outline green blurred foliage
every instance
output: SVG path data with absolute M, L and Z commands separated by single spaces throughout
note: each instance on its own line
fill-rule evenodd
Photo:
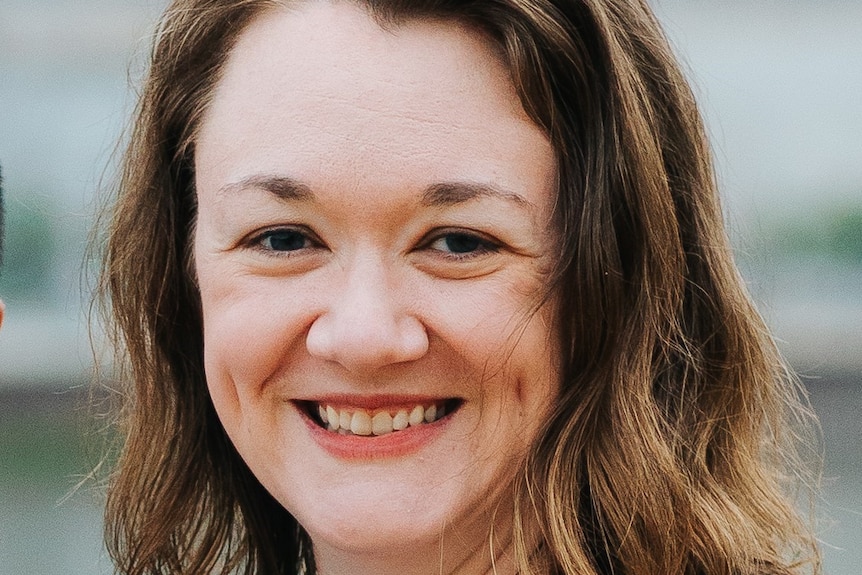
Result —
M 0 293 L 5 299 L 40 303 L 49 300 L 53 291 L 52 285 L 55 280 L 55 260 L 58 252 L 59 244 L 55 227 L 56 213 L 48 201 L 33 194 L 31 200 L 23 201 L 20 195 L 11 195 L 7 198 L 5 207 L 6 229 L 3 264 L 0 274 Z
M 90 470 L 92 456 L 88 449 L 79 418 L 69 413 L 58 413 L 27 412 L 14 414 L 6 413 L 0 422 L 0 458 L 4 463 L 0 468 L 0 490 L 16 486 L 49 485 L 70 488 Z
M 829 251 L 836 256 L 857 264 L 862 264 L 862 207 L 857 207 L 855 210 L 838 214 L 829 229 Z
M 862 203 L 856 205 L 832 206 L 819 211 L 815 210 L 803 216 L 787 217 L 774 223 L 765 234 L 768 239 L 766 251 L 788 256 L 826 258 L 840 264 L 855 266 L 862 266 Z

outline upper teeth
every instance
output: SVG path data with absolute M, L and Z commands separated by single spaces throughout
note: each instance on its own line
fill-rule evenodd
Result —
M 366 436 L 373 435 L 378 436 L 405 429 L 409 426 L 416 426 L 426 423 L 430 423 L 443 417 L 445 411 L 443 405 L 432 404 L 428 406 L 416 405 L 411 409 L 405 408 L 399 409 L 393 413 L 383 410 L 372 412 L 359 408 L 335 408 L 329 405 L 318 404 L 318 413 L 321 420 L 326 426 L 328 430 L 345 434 L 350 434 Z

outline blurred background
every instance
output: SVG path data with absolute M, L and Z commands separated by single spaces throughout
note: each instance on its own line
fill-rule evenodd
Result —
M 654 6 L 695 87 L 712 138 L 728 224 L 744 278 L 785 353 L 802 378 L 821 421 L 825 446 L 825 471 L 816 514 L 827 574 L 858 575 L 862 570 L 862 96 L 862 0 L 653 0 Z M 7 218 L 6 257 L 0 276 L 0 296 L 7 302 L 7 318 L 0 335 L 0 575 L 40 575 L 110 573 L 101 543 L 101 489 L 87 477 L 105 451 L 96 417 L 102 409 L 88 407 L 87 396 L 93 365 L 87 322 L 90 289 L 82 277 L 86 237 L 93 222 L 98 195 L 111 183 L 115 145 L 126 125 L 154 23 L 164 0 L 4 0 L 0 6 L 0 163 L 3 169 Z

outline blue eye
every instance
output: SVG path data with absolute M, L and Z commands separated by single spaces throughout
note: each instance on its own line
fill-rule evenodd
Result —
M 482 244 L 481 240 L 476 237 L 463 234 L 449 234 L 434 243 L 443 243 L 447 251 L 460 254 L 472 252 L 480 248 Z
M 258 241 L 261 246 L 266 250 L 278 252 L 286 252 L 295 251 L 309 247 L 310 241 L 308 237 L 300 231 L 288 229 L 278 229 L 266 232 L 259 237 Z
M 448 256 L 460 258 L 481 255 L 490 252 L 497 251 L 497 246 L 491 242 L 477 235 L 466 233 L 452 232 L 440 236 L 429 244 L 429 248 L 442 252 Z

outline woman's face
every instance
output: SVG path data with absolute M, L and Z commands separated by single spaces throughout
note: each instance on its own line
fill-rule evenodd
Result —
M 438 550 L 444 526 L 453 545 L 468 546 L 487 538 L 491 514 L 507 497 L 511 481 L 557 393 L 559 382 L 553 300 L 535 308 L 553 262 L 556 239 L 550 224 L 556 173 L 553 151 L 545 135 L 525 116 L 505 69 L 481 34 L 451 22 L 409 22 L 386 31 L 353 3 L 303 3 L 292 9 L 264 13 L 243 33 L 216 88 L 196 141 L 196 180 L 199 208 L 194 240 L 194 258 L 203 309 L 206 377 L 212 399 L 227 433 L 255 476 L 311 534 L 316 550 L 362 553 Z

